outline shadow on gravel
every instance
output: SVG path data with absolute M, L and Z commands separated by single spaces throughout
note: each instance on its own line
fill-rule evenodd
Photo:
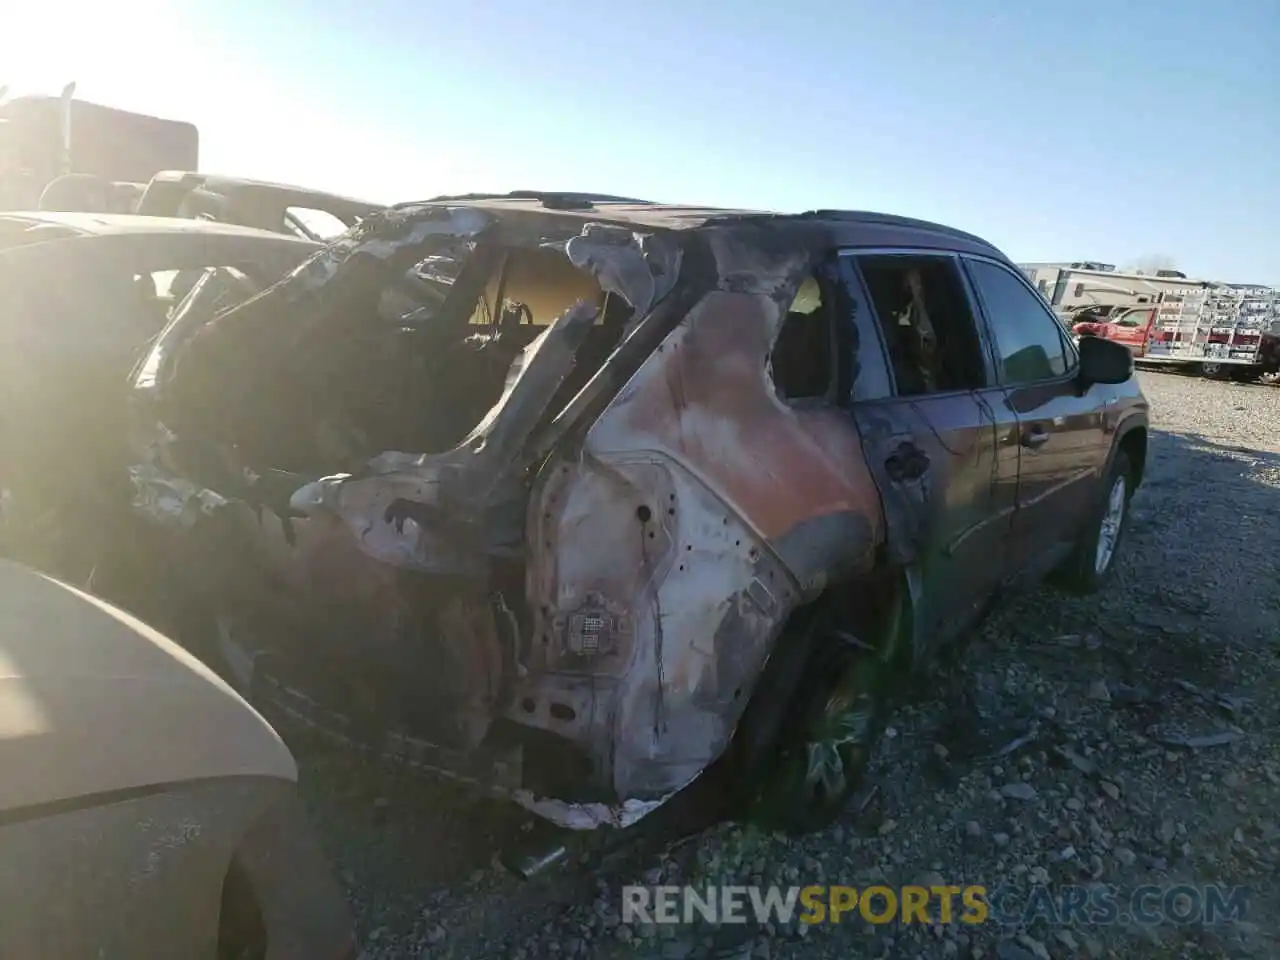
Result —
M 1213 690 L 1253 685 L 1261 669 L 1273 665 L 1280 645 L 1280 454 L 1220 444 L 1198 435 L 1153 431 L 1144 484 L 1135 495 L 1115 576 L 1108 588 L 1094 597 L 1076 599 L 1044 587 L 1008 600 L 963 648 L 957 670 L 946 671 L 949 710 L 943 739 L 956 754 L 973 757 L 997 752 L 1031 731 L 1036 703 L 1009 703 L 980 665 L 1014 645 L 1022 645 L 1034 662 L 1052 662 L 1055 672 L 1100 678 L 1118 691 L 1112 700 L 1130 706 L 1138 718 L 1152 723 L 1169 693 L 1196 697 L 1186 685 Z
M 1044 587 L 1010 599 L 921 685 L 928 694 L 903 707 L 874 767 L 884 824 L 923 815 L 902 872 L 909 879 L 925 849 L 917 839 L 936 831 L 947 838 L 935 855 L 949 877 L 968 868 L 985 878 L 1010 866 L 988 838 L 1022 848 L 1017 862 L 1046 865 L 1054 882 L 1244 882 L 1253 889 L 1250 916 L 1265 938 L 1275 936 L 1280 904 L 1276 803 L 1280 793 L 1280 602 L 1280 455 L 1184 433 L 1153 431 L 1146 481 L 1135 498 L 1115 579 L 1095 597 L 1077 598 Z M 1237 955 L 1224 930 L 1186 929 L 1139 932 L 1115 931 L 1120 956 L 1275 956 L 1264 943 Z M 1032 782 L 1042 797 L 1070 797 L 1079 817 L 1004 800 L 1001 783 Z M 862 822 L 846 821 L 876 849 L 889 846 L 877 819 Z M 1177 953 L 1198 936 L 1206 953 Z M 1066 861 L 1054 849 L 1074 851 Z

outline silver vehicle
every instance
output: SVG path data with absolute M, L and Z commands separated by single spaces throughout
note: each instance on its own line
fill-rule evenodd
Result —
M 340 890 L 305 820 L 296 793 L 296 762 L 272 728 L 227 685 L 186 652 L 127 614 L 95 598 L 10 561 L 0 560 L 0 817 L 0 956 L 32 958 L 240 958 L 342 960 L 356 956 L 351 919 Z
M 6 455 L 0 465 L 0 555 L 8 555 L 81 585 L 88 584 L 98 563 L 94 538 L 128 544 L 128 536 L 112 530 L 109 519 L 122 494 L 123 409 L 128 372 L 191 289 L 201 283 L 209 310 L 243 299 L 282 276 L 321 246 L 317 242 L 242 226 L 160 217 L 39 211 L 0 214 L 0 410 L 0 440 Z

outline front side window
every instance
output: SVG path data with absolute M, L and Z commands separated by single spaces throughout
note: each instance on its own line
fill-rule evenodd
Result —
M 1010 271 L 994 263 L 978 260 L 968 260 L 968 269 L 987 316 L 996 351 L 1001 382 L 1007 384 L 1032 383 L 1066 374 L 1072 360 L 1059 324 L 1035 295 Z

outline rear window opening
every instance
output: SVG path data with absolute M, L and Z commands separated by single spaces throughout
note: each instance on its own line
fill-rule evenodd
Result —
M 576 302 L 587 301 L 597 310 L 596 322 L 577 351 L 574 369 L 547 406 L 547 419 L 563 408 L 597 371 L 619 342 L 633 310 L 622 298 L 606 294 L 591 275 L 573 266 L 562 251 L 551 247 L 501 248 L 460 241 L 438 250 L 399 278 L 371 290 L 358 307 L 342 308 L 316 322 L 285 321 L 293 330 L 246 329 L 273 325 L 262 317 L 246 318 L 245 329 L 220 331 L 221 320 L 208 330 L 206 340 L 226 339 L 226 346 L 197 360 L 195 350 L 178 360 L 173 399 L 184 420 L 202 433 L 236 445 L 247 464 L 308 475 L 355 470 L 385 450 L 429 454 L 447 452 L 466 438 L 504 394 L 514 360 Z M 326 309 L 323 298 L 311 311 Z

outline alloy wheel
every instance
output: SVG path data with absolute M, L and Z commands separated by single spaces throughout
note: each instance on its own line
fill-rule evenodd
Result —
M 1115 476 L 1101 521 L 1095 556 L 1095 572 L 1101 574 L 1105 572 L 1112 562 L 1123 522 L 1127 503 L 1127 483 L 1125 474 Z
M 772 827 L 799 834 L 821 828 L 838 818 L 862 780 L 881 729 L 884 707 L 882 662 L 873 651 L 833 638 L 811 664 L 791 722 L 783 733 L 778 762 L 755 800 L 752 818 Z

